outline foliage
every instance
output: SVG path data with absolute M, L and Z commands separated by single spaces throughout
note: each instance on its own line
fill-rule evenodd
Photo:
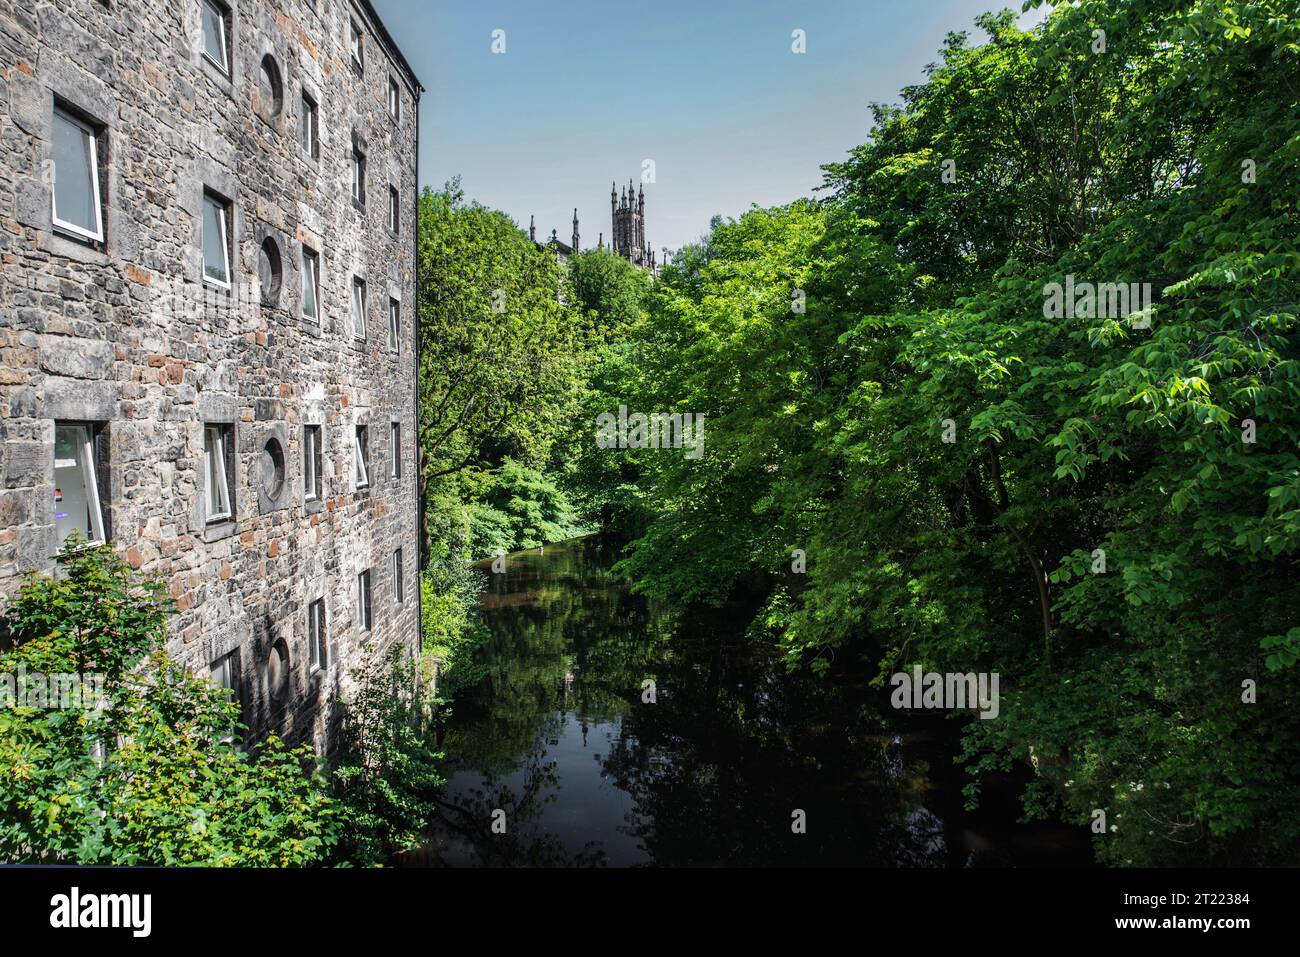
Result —
M 342 825 L 338 859 L 364 866 L 384 865 L 397 852 L 418 847 L 425 837 L 428 821 L 436 808 L 434 797 L 443 780 L 436 769 L 443 756 L 436 743 L 436 704 L 418 680 L 415 664 L 398 648 L 387 655 L 370 661 L 358 673 L 358 686 L 344 709 L 338 747 L 331 760 L 330 777 Z
M 0 673 L 103 675 L 107 708 L 15 708 L 0 709 L 0 857 L 9 862 L 234 866 L 292 866 L 319 861 L 338 838 L 334 804 L 308 768 L 309 749 L 290 749 L 273 736 L 260 746 L 246 750 L 236 747 L 238 707 L 224 690 L 188 673 L 160 650 L 170 608 L 156 584 L 139 579 L 108 547 L 85 547 L 73 541 L 58 555 L 59 574 L 50 579 L 31 576 L 0 619 Z
M 1003 692 L 999 719 L 970 722 L 964 758 L 973 772 L 1035 759 L 1025 809 L 1087 824 L 1103 808 L 1111 825 L 1094 847 L 1111 864 L 1296 863 L 1300 711 L 1287 672 L 1294 665 L 1300 605 L 1300 354 L 1296 175 L 1300 172 L 1300 26 L 1291 3 L 1088 1 L 1056 7 L 1044 25 L 1022 33 L 1009 13 L 980 17 L 987 43 L 952 34 L 924 83 L 904 90 L 901 106 L 877 106 L 871 140 L 826 169 L 828 196 L 717 222 L 707 238 L 665 271 L 630 342 L 622 391 L 630 406 L 707 414 L 706 453 L 696 461 L 671 452 L 605 453 L 624 467 L 655 516 L 620 567 L 642 592 L 670 600 L 721 603 L 740 581 L 766 575 L 771 595 L 753 634 L 778 636 L 791 664 L 824 669 L 837 650 L 879 646 L 881 675 L 917 663 L 938 671 L 998 671 Z M 1048 317 L 1046 288 L 1073 275 L 1078 282 L 1151 283 L 1151 313 Z M 807 552 L 807 575 L 788 575 L 793 549 Z M 1095 29 L 1106 30 L 1107 52 L 1091 51 Z

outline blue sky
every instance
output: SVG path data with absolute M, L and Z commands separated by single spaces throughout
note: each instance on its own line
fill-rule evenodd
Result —
M 610 232 L 610 181 L 639 180 L 643 159 L 653 159 L 657 182 L 647 185 L 647 236 L 655 249 L 674 249 L 701 236 L 713 214 L 738 215 L 754 203 L 773 206 L 810 193 L 821 181 L 819 165 L 839 159 L 868 135 L 870 101 L 897 102 L 899 88 L 922 80 L 949 30 L 966 30 L 976 39 L 984 37 L 972 21 L 986 9 L 1020 4 L 985 0 L 663 0 L 654 4 L 603 0 L 372 0 L 426 89 L 421 104 L 421 182 L 437 186 L 459 173 L 468 196 L 507 212 L 524 228 L 535 213 L 539 238 L 554 228 L 567 240 L 574 206 L 578 208 L 584 248 Z M 807 53 L 791 53 L 791 32 L 805 30 Z M 505 30 L 506 53 L 492 53 L 492 33 Z M 1023 24 L 1042 18 L 1036 11 L 1021 19 Z

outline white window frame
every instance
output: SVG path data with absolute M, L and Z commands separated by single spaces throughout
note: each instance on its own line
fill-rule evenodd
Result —
M 392 232 L 397 233 L 400 231 L 400 195 L 395 186 L 389 184 L 388 192 L 389 196 L 388 223 L 388 227 Z
M 314 159 L 318 157 L 318 139 L 319 107 L 317 101 L 307 91 L 303 89 L 300 100 L 300 109 L 302 113 L 300 120 L 300 127 L 304 124 L 308 127 L 307 143 L 304 151 L 307 156 Z M 301 127 L 300 129 L 300 142 L 301 140 Z
M 357 573 L 357 624 L 359 629 L 365 631 L 372 631 L 373 619 L 372 596 L 371 590 L 370 569 Z
M 362 30 L 355 20 L 350 20 L 350 41 L 349 46 L 351 62 L 364 73 L 364 51 Z
M 402 562 L 403 558 L 403 551 L 400 547 L 394 550 L 392 558 L 393 590 L 394 602 L 399 605 L 403 604 L 405 596 Z
M 364 425 L 356 425 L 353 432 L 354 440 L 354 482 L 358 489 L 369 487 L 368 461 L 367 463 L 369 441 L 368 428 Z M 363 429 L 366 439 L 364 446 L 362 441 Z
M 400 122 L 400 89 L 396 79 L 390 75 L 388 90 L 388 104 L 390 117 L 395 122 Z
M 234 517 L 227 476 L 228 465 L 226 436 L 227 430 L 223 424 L 204 424 L 205 433 L 204 454 L 205 463 L 205 503 L 206 523 L 211 524 L 230 520 Z M 220 466 L 216 474 L 217 482 L 216 489 L 206 487 L 213 479 L 211 457 L 213 452 L 209 451 L 207 439 L 210 435 L 216 437 L 213 444 Z M 213 491 L 219 492 L 224 511 L 210 511 Z
M 390 429 L 390 478 L 395 480 L 401 478 L 401 422 L 390 422 Z
M 396 353 L 400 352 L 400 300 L 394 297 L 390 297 L 389 302 L 388 331 L 388 347 L 390 351 Z
M 354 339 L 365 340 L 366 336 L 366 285 L 364 279 L 354 276 L 352 283 L 350 313 L 351 334 Z
M 104 530 L 102 505 L 100 500 L 96 473 L 97 463 L 95 457 L 95 440 L 93 426 L 87 423 L 63 422 L 56 422 L 56 431 L 58 427 L 79 429 L 82 434 L 79 440 L 81 452 L 81 470 L 86 494 L 90 525 L 88 546 L 106 544 L 106 538 Z
M 304 244 L 301 248 L 302 280 L 302 287 L 300 291 L 300 310 L 302 318 L 316 324 L 320 324 L 321 305 L 320 300 L 320 253 Z M 315 315 L 309 315 L 305 309 L 307 300 L 306 294 L 308 275 L 308 260 L 312 262 L 311 277 L 312 300 L 315 310 Z
M 208 276 L 206 268 L 206 246 L 203 251 L 202 274 L 203 282 L 224 289 L 230 289 L 232 277 L 231 268 L 231 259 L 227 228 L 227 215 L 231 207 L 230 203 L 221 199 L 215 194 L 205 189 L 203 193 L 203 201 L 205 208 L 208 203 L 214 204 L 218 210 L 218 222 L 220 234 L 220 245 L 225 266 L 226 280 L 222 281 Z M 206 233 L 202 224 L 200 230 L 206 245 Z
M 303 438 L 303 492 L 305 501 L 313 501 L 320 497 L 318 492 L 319 474 L 317 467 L 317 457 L 320 451 L 320 426 L 311 423 L 304 425 Z
M 60 118 L 80 129 L 88 139 L 90 162 L 90 181 L 95 219 L 95 229 L 92 233 L 81 226 L 61 219 L 57 212 L 57 165 L 54 161 L 53 149 L 51 145 L 51 169 L 54 180 L 51 184 L 51 209 L 53 226 L 59 229 L 93 241 L 102 242 L 104 238 L 98 164 L 99 140 L 99 133 L 94 127 L 56 106 L 53 111 L 56 120 Z
M 364 206 L 365 200 L 365 154 L 358 149 L 354 147 L 352 153 L 351 194 L 353 201 Z
M 220 21 L 218 35 L 222 50 L 223 63 L 216 61 L 208 51 L 206 42 L 202 37 L 202 25 L 200 38 L 202 54 L 208 61 L 214 65 L 227 77 L 231 76 L 230 57 L 230 52 L 227 40 L 230 13 L 229 9 L 211 0 L 201 0 L 202 5 L 209 8 L 218 15 Z
M 320 598 L 309 603 L 308 616 L 309 670 L 312 673 L 328 668 L 328 648 L 325 636 L 325 606 L 324 599 Z

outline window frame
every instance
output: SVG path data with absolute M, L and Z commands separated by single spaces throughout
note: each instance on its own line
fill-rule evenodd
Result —
M 364 40 L 361 28 L 355 19 L 350 19 L 349 59 L 354 70 L 360 75 L 364 75 Z
M 233 204 L 216 192 L 204 187 L 203 194 L 204 212 L 202 216 L 201 231 L 203 255 L 202 272 L 202 282 L 229 291 L 233 286 L 232 261 L 232 253 L 229 240 L 230 228 L 229 220 Z M 206 208 L 209 203 L 216 205 L 218 212 L 217 219 L 220 231 L 220 245 L 223 255 L 226 277 L 225 281 L 214 279 L 208 275 L 206 251 L 207 240 L 206 229 Z
M 229 444 L 233 437 L 233 426 L 227 423 L 204 423 L 204 445 L 205 493 L 204 508 L 205 526 L 209 526 L 234 521 L 234 501 L 231 490 L 230 474 L 232 470 L 232 464 Z M 211 461 L 212 452 L 208 445 L 208 437 L 215 434 L 222 466 L 215 474 L 219 481 L 218 487 L 224 500 L 225 512 L 211 510 L 213 490 L 212 481 L 214 474 Z
M 308 157 L 313 160 L 319 159 L 319 102 L 305 88 L 300 91 L 300 119 L 299 130 L 300 150 Z M 307 143 L 302 143 L 304 127 L 308 131 Z
M 329 668 L 329 654 L 326 627 L 326 613 L 324 597 L 311 601 L 308 606 L 308 617 L 307 634 L 309 649 L 309 675 Z
M 57 470 L 57 433 L 60 428 L 81 430 L 78 442 L 80 460 L 77 464 L 85 488 L 89 523 L 86 547 L 108 544 L 109 529 L 99 488 L 101 463 L 98 449 L 99 439 L 95 423 L 83 421 L 55 420 L 56 433 L 53 454 L 53 464 Z
M 396 123 L 400 124 L 401 116 L 400 87 L 395 77 L 390 75 L 388 83 L 388 111 L 391 119 Z
M 223 62 L 219 62 L 213 58 L 207 48 L 206 36 L 201 45 L 201 52 L 203 57 L 214 66 L 228 79 L 232 77 L 230 32 L 231 12 L 230 8 L 214 0 L 200 0 L 201 7 L 207 7 L 217 14 L 220 20 L 218 35 L 222 48 Z
M 365 280 L 361 277 L 353 275 L 349 313 L 350 323 L 351 338 L 365 342 L 366 337 L 366 316 L 367 292 Z M 358 321 L 360 327 L 358 332 Z
M 308 246 L 304 242 L 301 246 L 300 262 L 301 266 L 300 301 L 300 316 L 303 320 L 319 325 L 321 321 L 320 314 L 320 252 Z M 307 264 L 311 260 L 311 290 L 314 315 L 308 315 L 306 311 L 306 291 L 309 287 L 307 283 L 308 271 Z
M 354 427 L 353 439 L 354 470 L 353 474 L 354 484 L 357 490 L 365 489 L 370 487 L 369 450 L 369 443 L 368 426 L 364 424 L 359 424 Z
M 62 119 L 81 130 L 89 140 L 91 198 L 93 203 L 96 228 L 93 233 L 74 223 L 60 219 L 57 212 L 57 166 L 53 146 L 54 132 L 51 128 L 51 171 L 53 178 L 51 185 L 51 227 L 60 232 L 69 233 L 76 237 L 98 243 L 104 243 L 103 213 L 100 180 L 99 157 L 102 129 L 78 116 L 55 102 L 52 113 L 52 124 Z
M 351 195 L 354 205 L 360 208 L 364 208 L 366 195 L 366 153 L 355 143 L 352 148 L 351 177 Z
M 371 569 L 366 569 L 357 573 L 357 618 L 356 622 L 360 631 L 373 631 L 373 616 L 372 583 Z
M 400 480 L 402 476 L 401 459 L 401 421 L 392 421 L 390 425 L 390 480 Z
M 388 188 L 389 196 L 388 227 L 391 232 L 395 234 L 400 234 L 400 195 L 397 187 L 389 183 Z
M 392 560 L 393 588 L 394 603 L 398 605 L 404 604 L 405 598 L 403 567 L 403 549 L 399 547 L 393 551 Z
M 389 296 L 388 323 L 388 350 L 395 354 L 400 354 L 400 340 L 401 324 L 400 310 L 401 302 L 395 297 Z
M 308 423 L 303 425 L 303 490 L 304 502 L 315 502 L 323 499 L 322 474 L 321 425 Z

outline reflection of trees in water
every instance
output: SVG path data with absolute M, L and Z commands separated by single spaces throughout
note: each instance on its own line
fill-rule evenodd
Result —
M 605 865 L 605 855 L 595 840 L 580 851 L 574 853 L 558 838 L 541 829 L 541 819 L 545 807 L 556 800 L 559 786 L 555 762 L 545 761 L 543 748 L 535 748 L 522 760 L 522 783 L 518 791 L 496 776 L 485 776 L 483 786 L 460 790 L 453 799 L 445 798 L 440 802 L 439 825 L 462 837 L 477 857 L 476 863 L 483 866 L 528 867 L 550 867 L 563 866 L 593 867 Z M 505 811 L 506 833 L 492 833 L 493 812 L 498 809 Z
M 924 807 L 926 767 L 905 754 L 891 728 L 866 702 L 878 700 L 862 686 L 785 672 L 775 660 L 760 653 L 736 628 L 748 617 L 728 608 L 675 613 L 648 605 L 612 584 L 605 569 L 589 560 L 594 546 L 589 540 L 511 559 L 509 577 L 491 584 L 502 599 L 488 615 L 493 637 L 478 652 L 487 674 L 481 685 L 460 695 L 445 745 L 455 764 L 484 774 L 485 787 L 453 794 L 442 810 L 447 823 L 473 844 L 482 863 L 491 865 L 602 864 L 598 841 L 576 852 L 540 831 L 543 809 L 556 799 L 556 765 L 544 760 L 545 743 L 560 737 L 565 709 L 593 723 L 621 720 L 619 732 L 602 764 L 602 774 L 635 801 L 623 830 L 635 836 L 658 865 L 860 864 L 909 865 L 945 862 L 943 823 Z M 505 808 L 510 825 L 506 836 L 490 833 L 491 811 Z M 649 676 L 657 681 L 657 704 L 641 704 L 641 682 Z M 807 834 L 791 833 L 793 810 L 807 812 Z M 515 794 L 503 779 L 522 771 L 522 790 Z
M 634 798 L 636 809 L 626 825 L 660 865 L 880 864 L 885 865 L 943 863 L 942 823 L 920 815 L 926 767 L 915 760 L 903 763 L 872 713 L 859 706 L 863 697 L 831 689 L 805 675 L 783 673 L 741 641 L 712 637 L 680 640 L 664 674 L 657 705 L 637 706 L 604 764 L 606 774 Z M 729 617 L 725 609 L 685 623 L 683 634 L 716 636 Z M 807 833 L 792 833 L 792 811 L 807 812 Z

